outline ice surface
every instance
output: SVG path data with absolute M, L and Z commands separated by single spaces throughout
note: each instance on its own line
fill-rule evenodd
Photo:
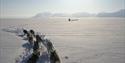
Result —
M 19 55 L 23 55 L 23 53 L 25 50 L 26 49 L 22 46 L 27 43 L 27 42 L 17 35 L 17 32 L 13 30 L 17 30 L 17 28 L 22 29 L 22 28 L 29 29 L 33 29 L 36 31 L 46 35 L 46 37 L 50 39 L 53 43 L 57 51 L 59 56 L 60 56 L 61 60 L 62 63 L 125 63 L 125 22 L 125 18 L 80 18 L 79 21 L 76 21 L 68 22 L 67 18 L 52 18 L 44 20 L 42 19 L 36 20 L 38 19 L 0 19 L 0 63 L 15 63 L 15 59 L 16 60 L 22 56 Z M 45 56 L 42 56 L 43 59 L 39 60 L 41 61 L 45 60 L 46 56 L 46 52 L 45 54 L 44 52 Z M 67 59 L 64 57 L 68 57 Z

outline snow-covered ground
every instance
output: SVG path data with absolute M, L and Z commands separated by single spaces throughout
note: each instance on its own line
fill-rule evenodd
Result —
M 17 29 L 21 29 L 23 28 L 28 29 L 32 29 L 40 33 L 42 33 L 46 35 L 46 38 L 50 39 L 54 45 L 57 51 L 59 56 L 60 56 L 61 60 L 62 63 L 125 63 L 125 18 L 81 18 L 77 21 L 74 21 L 68 22 L 67 18 L 52 18 L 48 19 L 0 19 L 0 63 L 15 63 L 15 61 L 21 57 L 24 53 L 26 48 L 23 46 L 28 42 L 22 39 L 24 38 L 18 36 L 14 30 Z

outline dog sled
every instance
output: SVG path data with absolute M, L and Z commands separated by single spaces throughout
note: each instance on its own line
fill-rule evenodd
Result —
M 53 45 L 51 41 L 47 39 L 44 39 L 45 35 L 35 35 L 35 33 L 32 29 L 30 32 L 28 32 L 25 30 L 23 30 L 25 36 L 26 35 L 27 35 L 28 41 L 29 41 L 32 46 L 33 44 L 33 52 L 30 57 L 27 61 L 27 63 L 37 63 L 38 59 L 40 59 L 41 54 L 42 56 L 41 52 L 43 52 L 44 48 L 43 50 L 43 46 L 46 47 L 48 55 L 49 61 L 49 63 L 61 63 L 59 56 L 56 51 L 56 50 Z M 32 37 L 32 38 L 31 39 L 31 37 Z M 34 39 L 35 39 L 35 40 L 34 41 Z

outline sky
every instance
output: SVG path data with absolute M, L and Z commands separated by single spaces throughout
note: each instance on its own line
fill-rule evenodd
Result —
M 20 18 L 30 17 L 35 15 L 39 13 L 45 12 L 58 13 L 65 13 L 70 14 L 80 12 L 96 13 L 103 12 L 112 12 L 117 11 L 121 9 L 125 9 L 125 0 L 0 0 L 0 18 L 18 18 L 22 17 Z

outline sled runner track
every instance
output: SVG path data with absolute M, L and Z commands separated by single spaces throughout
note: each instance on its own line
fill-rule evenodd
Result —
M 49 36 L 96 36 L 98 34 L 94 33 L 83 33 L 85 34 L 77 33 L 72 33 L 68 32 L 70 33 L 44 33 L 44 35 Z M 20 27 L 20 25 L 18 29 L 16 26 L 9 26 L 11 27 L 4 28 L 1 30 L 8 32 L 15 33 L 19 33 L 23 30 L 21 29 L 26 29 L 24 27 Z M 28 26 L 28 24 L 25 24 L 25 26 Z M 41 32 L 37 32 L 37 34 L 39 33 Z M 38 26 L 40 25 L 35 25 Z M 22 26 L 22 25 L 21 24 L 21 26 Z

